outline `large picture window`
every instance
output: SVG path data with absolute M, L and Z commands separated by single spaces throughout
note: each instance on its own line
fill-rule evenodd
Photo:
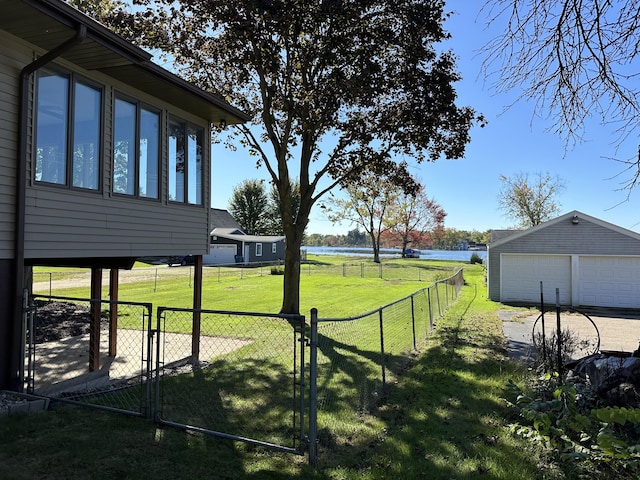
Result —
M 37 84 L 35 138 L 35 181 L 40 182 L 96 190 L 100 188 L 100 146 L 102 110 L 102 88 L 76 78 L 71 74 L 63 74 L 43 70 L 38 75 Z
M 202 183 L 203 173 L 203 161 L 202 157 L 204 134 L 204 129 L 175 118 L 169 118 L 169 133 L 168 148 L 169 168 L 168 189 L 170 201 L 199 205 L 203 205 L 203 187 Z
M 158 113 L 136 103 L 116 97 L 114 108 L 114 148 L 113 189 L 114 193 L 157 199 L 159 195 L 159 135 L 160 117 Z

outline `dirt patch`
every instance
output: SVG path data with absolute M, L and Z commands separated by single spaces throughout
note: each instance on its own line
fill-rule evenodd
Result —
M 35 343 L 43 343 L 86 334 L 90 333 L 90 310 L 88 306 L 71 303 L 54 301 L 50 302 L 43 300 L 36 300 L 35 304 L 37 311 L 36 324 L 34 330 L 34 339 Z M 108 319 L 101 315 L 101 325 L 108 325 Z

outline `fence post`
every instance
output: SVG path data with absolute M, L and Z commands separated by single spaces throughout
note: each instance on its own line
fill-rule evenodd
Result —
M 414 350 L 417 350 L 416 334 L 415 317 L 414 295 L 411 295 L 410 300 L 411 298 L 411 314 L 412 328 L 413 342 L 413 346 Z
M 382 279 L 383 277 L 383 269 L 382 262 L 380 262 L 379 265 L 379 278 Z
M 318 448 L 317 443 L 317 367 L 318 331 L 318 312 L 317 308 L 311 308 L 310 345 L 310 361 L 309 384 L 309 464 L 313 466 L 317 465 L 317 452 Z
M 431 292 L 431 288 L 427 286 L 427 301 L 429 316 L 429 331 L 430 333 L 433 329 L 433 314 L 432 309 Z
M 384 340 L 383 317 L 383 309 L 379 309 L 379 319 L 380 335 L 381 367 L 382 379 L 383 393 L 386 389 L 386 376 L 385 359 Z
M 361 278 L 364 278 L 364 263 L 361 263 Z
M 343 277 L 346 277 L 346 263 L 343 263 L 342 268 L 343 266 Z

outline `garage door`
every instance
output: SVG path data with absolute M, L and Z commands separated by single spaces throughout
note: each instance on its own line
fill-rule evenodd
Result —
M 516 255 L 504 254 L 501 258 L 501 302 L 523 302 L 536 304 L 540 302 L 540 282 L 543 282 L 545 304 L 555 305 L 556 297 L 556 288 L 559 288 L 560 300 L 561 305 L 571 305 L 571 256 L 549 255 Z
M 210 254 L 203 256 L 203 264 L 230 264 L 235 263 L 236 247 L 235 245 L 210 245 Z
M 636 257 L 582 256 L 579 259 L 579 299 L 580 305 L 591 306 L 601 306 L 625 308 L 640 308 L 640 258 Z

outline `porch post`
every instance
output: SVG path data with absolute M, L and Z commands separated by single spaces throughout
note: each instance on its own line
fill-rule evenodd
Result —
M 118 317 L 118 304 L 117 304 L 119 292 L 119 269 L 115 268 L 110 270 L 109 291 L 110 304 L 109 315 L 109 350 L 108 355 L 114 358 L 117 354 L 117 339 Z
M 96 371 L 100 368 L 100 334 L 102 279 L 102 268 L 91 267 L 91 292 L 90 323 L 89 358 L 89 372 Z
M 201 330 L 201 313 L 200 311 L 202 307 L 203 263 L 202 255 L 194 255 L 194 281 L 193 304 L 192 337 L 192 359 L 193 363 L 197 363 L 199 360 L 200 334 Z

